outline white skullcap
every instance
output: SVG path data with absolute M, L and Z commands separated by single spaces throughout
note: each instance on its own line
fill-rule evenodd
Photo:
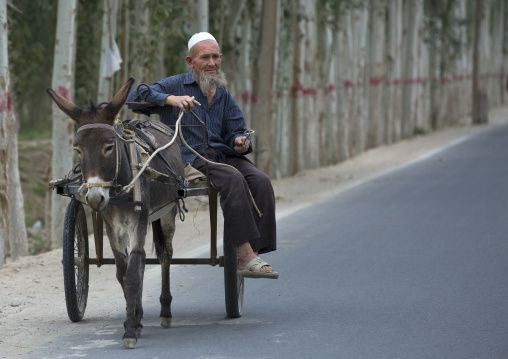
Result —
M 188 43 L 188 50 L 190 51 L 193 46 L 195 45 L 199 42 L 206 40 L 212 40 L 216 42 L 217 43 L 216 39 L 209 33 L 207 32 L 201 32 L 194 34 L 191 38 Z

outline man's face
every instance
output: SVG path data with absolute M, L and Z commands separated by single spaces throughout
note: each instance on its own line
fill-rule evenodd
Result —
M 190 67 L 199 74 L 204 73 L 209 76 L 216 76 L 220 69 L 222 53 L 221 55 L 218 44 L 212 40 L 205 40 L 196 44 L 191 50 L 191 56 L 187 56 L 186 59 L 187 62 Z

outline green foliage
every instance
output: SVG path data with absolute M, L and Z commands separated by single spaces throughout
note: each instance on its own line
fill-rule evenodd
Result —
M 40 129 L 52 125 L 49 121 L 51 109 L 49 98 L 44 91 L 50 85 L 53 63 L 57 4 L 56 0 L 46 1 L 18 0 L 14 3 L 16 8 L 8 7 L 9 39 L 9 63 L 14 105 L 17 113 L 17 117 L 22 132 L 26 130 Z
M 346 8 L 351 5 L 348 1 L 342 0 L 317 0 L 316 4 L 316 8 L 317 20 L 322 26 L 328 27 L 334 32 L 339 32 L 342 23 L 339 19 L 343 16 L 342 12 L 346 11 Z
M 461 28 L 467 26 L 472 21 L 469 19 L 461 19 L 456 17 L 454 13 L 454 6 L 457 0 L 427 0 L 423 2 L 424 6 L 424 41 L 432 47 L 435 47 L 440 56 L 439 63 L 440 74 L 442 75 L 449 71 L 457 59 L 461 56 L 462 52 L 466 50 L 465 45 L 460 38 Z
M 51 139 L 52 133 L 51 120 L 48 115 L 48 119 L 44 122 L 48 124 L 41 128 L 35 128 L 32 126 L 25 126 L 23 131 L 19 132 L 18 139 L 21 141 L 31 140 L 44 139 Z
M 130 12 L 131 16 L 130 23 L 130 47 L 131 57 L 136 60 L 131 63 L 131 73 L 135 72 L 133 66 L 141 66 L 146 69 L 146 74 L 148 78 L 143 81 L 153 82 L 160 79 L 161 76 L 168 76 L 187 71 L 184 58 L 186 53 L 188 36 L 184 30 L 184 16 L 182 16 L 185 3 L 166 0 L 148 0 L 146 4 L 149 14 L 149 23 L 145 24 L 136 13 L 135 3 L 130 2 Z M 161 74 L 160 71 L 168 73 Z

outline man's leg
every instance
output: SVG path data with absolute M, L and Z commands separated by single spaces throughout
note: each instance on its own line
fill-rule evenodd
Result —
M 225 235 L 232 239 L 234 245 L 238 248 L 239 256 L 239 267 L 244 268 L 247 263 L 257 257 L 258 251 L 263 252 L 268 252 L 275 249 L 275 220 L 274 197 L 272 203 L 273 209 L 262 207 L 263 217 L 259 217 L 257 213 L 253 209 L 252 201 L 249 192 L 249 187 L 247 181 L 240 172 L 234 169 L 222 166 L 214 165 L 209 165 L 209 169 L 210 179 L 218 189 L 220 194 L 220 201 L 223 212 L 225 223 Z M 273 239 L 273 243 L 268 245 L 261 244 L 261 251 L 259 247 L 254 251 L 249 241 L 259 246 L 260 235 L 258 229 L 259 218 L 268 218 L 273 217 L 273 225 L 265 227 L 270 229 L 267 231 L 274 234 L 267 237 Z M 205 173 L 205 163 L 202 159 L 198 158 L 193 162 L 193 167 Z M 218 161 L 218 156 L 215 150 L 207 148 L 208 158 L 213 161 Z M 263 272 L 270 272 L 274 270 L 269 266 L 265 266 L 260 269 Z M 240 159 L 247 163 L 250 168 L 259 172 L 250 162 Z M 248 179 L 252 179 L 254 176 L 247 174 Z M 270 183 L 270 190 L 273 198 L 273 190 Z
M 224 229 L 225 235 L 232 240 L 233 244 L 237 247 L 260 236 L 252 210 L 252 201 L 249 192 L 248 185 L 240 172 L 233 168 L 222 166 L 209 164 L 209 171 L 210 179 L 218 190 L 220 195 L 220 203 L 223 213 L 225 224 Z M 193 167 L 205 174 L 205 163 L 202 159 L 198 158 L 193 162 Z M 218 158 L 217 152 L 211 148 L 207 148 L 207 152 L 210 160 L 216 162 Z
M 275 208 L 275 197 L 272 185 L 270 179 L 266 174 L 259 170 L 250 162 L 243 158 L 227 156 L 226 163 L 231 165 L 239 170 L 246 180 L 255 203 L 262 215 L 260 217 L 257 211 L 253 207 L 252 210 L 257 228 L 261 236 L 249 241 L 255 253 L 267 253 L 276 250 L 276 231 Z

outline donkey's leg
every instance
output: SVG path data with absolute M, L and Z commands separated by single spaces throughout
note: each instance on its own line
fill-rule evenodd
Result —
M 127 269 L 123 279 L 124 287 L 124 294 L 126 301 L 126 320 L 124 323 L 125 332 L 123 337 L 124 343 L 124 347 L 133 349 L 138 337 L 137 333 L 141 331 L 141 325 L 140 321 L 142 313 L 142 304 L 141 300 L 142 296 L 142 282 L 145 257 L 146 257 L 144 249 L 136 248 L 130 251 Z
M 177 211 L 177 207 L 173 205 L 171 212 L 159 221 L 157 221 L 159 227 L 156 234 L 163 237 L 158 239 L 163 245 L 159 254 L 161 265 L 161 274 L 162 280 L 160 300 L 161 305 L 160 320 L 161 326 L 168 329 L 171 325 L 171 320 L 172 316 L 171 311 L 171 306 L 172 298 L 170 290 L 170 265 L 173 254 L 172 240 L 175 232 L 175 219 Z M 154 228 L 154 236 L 156 232 Z
M 142 327 L 140 321 L 143 314 L 142 303 L 142 283 L 144 271 L 145 257 L 144 247 L 147 224 L 146 225 L 147 214 L 141 218 L 137 216 L 133 216 L 128 213 L 104 219 L 112 225 L 107 226 L 110 243 L 116 260 L 117 268 L 117 278 L 122 286 L 126 303 L 126 320 L 124 323 L 125 332 L 123 338 L 124 348 L 134 348 Z
M 143 325 L 141 324 L 141 320 L 143 317 L 144 312 L 143 311 L 142 301 L 143 287 L 144 278 L 145 264 L 145 260 L 144 258 L 141 264 L 140 275 L 140 285 L 138 295 L 136 299 L 135 316 L 136 320 L 138 324 L 137 325 L 136 334 L 138 338 L 141 336 L 142 328 L 143 330 Z M 144 256 L 146 259 L 146 254 Z
M 122 287 L 126 301 L 127 301 L 127 295 L 125 291 L 124 284 L 124 278 L 126 275 L 128 261 L 128 257 L 126 257 L 125 253 L 121 253 L 113 250 L 117 269 L 116 274 L 117 279 Z M 142 299 L 142 292 L 144 272 L 144 262 L 142 265 L 143 267 L 141 271 L 141 285 L 136 299 L 135 314 L 135 318 L 137 323 L 136 335 L 138 339 L 141 335 L 143 326 L 140 322 L 143 316 Z

